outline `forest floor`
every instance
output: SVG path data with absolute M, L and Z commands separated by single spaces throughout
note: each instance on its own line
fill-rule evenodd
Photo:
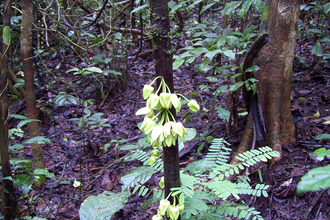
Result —
M 49 181 L 40 189 L 33 188 L 29 195 L 29 199 L 22 199 L 20 210 L 22 217 L 35 215 L 50 219 L 79 219 L 79 208 L 83 200 L 92 195 L 96 195 L 106 190 L 117 193 L 121 191 L 121 176 L 140 165 L 139 161 L 131 162 L 122 162 L 122 158 L 126 155 L 128 151 L 117 150 L 127 144 L 136 144 L 142 134 L 136 125 L 144 119 L 135 115 L 135 112 L 145 105 L 142 95 L 142 88 L 146 83 L 150 83 L 155 76 L 152 56 L 144 58 L 140 58 L 128 72 L 128 87 L 126 91 L 111 95 L 103 102 L 101 98 L 97 98 L 95 88 L 87 92 L 85 84 L 79 84 L 78 76 L 66 72 L 73 64 L 69 63 L 70 57 L 66 58 L 66 64 L 58 56 L 49 61 L 48 67 L 63 76 L 65 80 L 57 82 L 38 99 L 38 103 L 45 103 L 51 111 L 51 115 L 40 113 L 42 135 L 52 140 L 52 143 L 44 146 L 44 157 L 47 169 L 56 175 L 57 181 Z M 311 45 L 304 50 L 297 46 L 296 53 L 305 58 L 306 63 L 310 63 L 310 68 L 306 68 L 295 59 L 294 67 L 292 93 L 292 113 L 295 121 L 297 141 L 292 145 L 284 145 L 282 159 L 275 164 L 267 173 L 262 173 L 263 177 L 270 182 L 269 198 L 244 196 L 240 199 L 246 204 L 259 210 L 264 218 L 268 220 L 283 219 L 330 219 L 330 191 L 323 191 L 304 193 L 300 195 L 295 194 L 297 181 L 312 168 L 328 164 L 330 160 L 326 159 L 320 162 L 310 155 L 316 149 L 322 147 L 330 148 L 330 141 L 321 140 L 317 141 L 313 140 L 317 135 L 324 133 L 330 133 L 329 125 L 321 123 L 330 120 L 330 68 L 329 64 L 317 64 L 317 60 L 307 53 L 311 50 Z M 237 130 L 233 127 L 233 133 L 227 138 L 227 122 L 219 118 L 215 106 L 227 107 L 228 92 L 214 99 L 213 94 L 220 85 L 228 85 L 228 81 L 219 78 L 217 83 L 208 81 L 205 74 L 199 73 L 192 67 L 182 67 L 174 71 L 175 90 L 188 97 L 191 92 L 198 91 L 193 96 L 204 108 L 188 122 L 184 119 L 185 115 L 178 115 L 179 121 L 183 122 L 186 127 L 192 127 L 196 129 L 198 135 L 203 133 L 216 138 L 224 137 L 231 145 L 234 151 L 237 147 L 244 132 L 247 116 L 240 116 Z M 94 113 L 100 112 L 104 113 L 103 118 L 108 119 L 111 127 L 106 128 L 87 129 L 84 134 L 71 119 L 81 117 L 85 108 L 81 105 L 73 105 L 57 106 L 51 103 L 61 88 L 65 88 L 66 93 L 86 99 L 96 99 L 93 105 L 87 107 Z M 122 210 L 111 219 L 150 219 L 157 211 L 157 206 L 153 205 L 146 210 L 140 211 L 140 205 L 153 195 L 148 193 L 146 197 L 140 197 L 134 194 Z M 180 155 L 180 164 L 183 168 L 193 161 L 201 158 L 206 154 L 206 145 L 198 156 L 195 149 L 202 143 L 196 140 L 188 143 L 185 152 Z M 25 148 L 17 155 L 32 160 L 32 154 L 30 148 Z M 260 182 L 256 170 L 250 170 L 251 185 Z M 158 180 L 152 178 L 147 182 L 147 186 L 158 185 Z M 83 186 L 74 189 L 73 184 L 74 180 L 79 180 Z M 106 152 L 100 148 L 113 141 Z M 62 62 L 61 71 L 55 70 L 55 66 Z M 94 83 L 91 76 L 85 83 Z M 199 85 L 208 85 L 208 88 L 199 89 Z M 15 114 L 26 114 L 24 109 Z M 238 202 L 233 197 L 227 201 Z M 124 141 L 116 144 L 113 140 Z M 239 105 L 243 108 L 242 100 Z M 80 86 L 74 88 L 75 83 Z

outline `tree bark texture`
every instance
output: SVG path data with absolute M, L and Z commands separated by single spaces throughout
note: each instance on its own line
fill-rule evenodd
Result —
M 170 31 L 169 13 L 168 6 L 168 1 L 158 0 L 150 0 L 151 16 L 151 20 L 152 26 L 151 30 L 153 45 L 155 64 L 155 71 L 157 76 L 162 76 L 172 92 L 174 91 L 173 78 L 173 72 L 172 68 L 173 56 L 171 48 L 171 40 L 169 35 Z M 165 199 L 170 193 L 172 187 L 180 187 L 179 161 L 179 157 L 178 144 L 174 146 L 168 147 L 163 148 L 164 173 L 165 185 Z M 175 111 L 172 111 L 172 113 L 175 118 Z M 172 197 L 169 197 L 170 201 L 173 202 Z
M 9 160 L 8 132 L 8 87 L 7 87 L 9 67 L 9 58 L 8 56 L 10 44 L 10 26 L 11 14 L 12 0 L 6 0 L 4 5 L 3 22 L 4 25 L 3 30 L 3 42 L 1 58 L 0 62 L 1 70 L 1 76 L 0 107 L 0 149 L 2 179 L 3 178 L 12 176 L 11 171 L 11 166 Z M 2 198 L 4 206 L 2 210 L 3 212 L 3 218 L 6 220 L 10 220 L 15 218 L 15 210 L 16 204 L 14 182 L 8 179 L 5 179 L 2 181 L 3 185 L 3 189 Z
M 34 80 L 34 74 L 32 54 L 32 34 L 33 12 L 33 6 L 30 0 L 22 0 L 22 15 L 21 38 L 21 51 L 23 66 L 25 85 L 26 92 L 26 96 L 27 114 L 29 119 L 38 119 L 38 114 L 36 106 L 36 98 Z M 43 157 L 42 146 L 37 143 L 31 144 L 33 157 L 34 169 L 44 168 L 44 161 Z M 40 136 L 39 124 L 36 120 L 27 124 L 31 139 L 33 137 Z
M 291 111 L 291 94 L 292 72 L 293 63 L 299 15 L 300 5 L 298 0 L 273 0 L 271 6 L 268 25 L 269 42 L 263 47 L 259 53 L 256 63 L 260 68 L 258 72 L 258 78 L 260 85 L 260 90 L 268 127 L 268 142 L 271 147 L 282 154 L 282 145 L 295 142 L 295 128 Z
M 11 38 L 10 37 L 10 28 L 11 12 L 12 0 L 7 0 L 5 3 L 4 7 L 4 11 L 3 24 L 4 24 L 3 31 L 3 39 L 2 54 L 0 62 L 1 66 L 1 77 L 0 81 L 1 87 L 1 92 L 0 90 L 2 105 L 2 114 L 4 121 L 5 131 L 7 135 L 8 133 L 8 125 L 7 121 L 8 115 L 8 85 L 9 63 L 9 58 L 8 53 L 9 55 L 10 42 Z

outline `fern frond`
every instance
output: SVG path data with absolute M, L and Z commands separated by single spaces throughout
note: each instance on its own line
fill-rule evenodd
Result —
M 138 149 L 134 151 L 133 152 L 126 155 L 124 159 L 124 161 L 128 161 L 141 160 L 139 161 L 144 162 L 148 160 L 150 154 L 149 154 L 146 152 L 142 150 Z
M 195 192 L 196 185 L 198 187 L 200 183 L 199 179 L 198 179 L 193 176 L 182 173 L 181 176 L 181 187 L 174 187 L 170 189 L 175 192 L 172 193 L 172 196 L 174 196 L 180 193 L 182 193 L 187 196 L 191 198 L 192 198 Z
M 243 162 L 239 163 L 243 165 L 246 167 L 252 166 L 256 164 L 261 161 L 263 162 L 267 162 L 269 158 L 270 159 L 272 159 L 274 157 L 278 157 L 281 155 L 276 151 L 275 151 L 271 148 L 267 146 L 256 149 L 244 152 L 237 155 L 236 158 Z
M 123 191 L 129 187 L 134 187 L 139 184 L 141 184 L 141 185 L 148 181 L 154 173 L 154 169 L 152 167 L 146 166 L 140 166 L 142 167 L 138 167 L 127 173 L 121 177 L 121 181 L 125 184 L 122 187 L 122 191 Z
M 230 152 L 231 152 L 231 149 L 226 147 L 225 144 L 229 145 L 231 145 L 222 138 L 215 138 L 217 139 L 213 139 L 212 144 L 210 147 L 208 152 L 205 158 L 206 160 L 211 161 L 215 164 L 213 165 L 220 165 L 224 164 L 228 161 Z
M 203 213 L 210 209 L 208 205 L 207 205 L 205 201 L 207 201 L 211 202 L 213 199 L 213 197 L 208 193 L 200 191 L 195 191 L 192 197 L 186 197 L 185 200 L 184 204 L 185 208 L 181 213 L 183 218 L 186 219 L 192 219 L 192 216 L 197 216 L 201 213 Z
M 204 183 L 201 184 L 207 186 L 216 196 L 224 200 L 228 198 L 228 197 L 232 195 L 233 196 L 237 199 L 241 198 L 238 195 L 238 191 L 235 184 L 231 182 L 226 180 L 222 181 L 216 181 Z
M 221 215 L 237 217 L 241 219 L 249 219 L 252 215 L 254 220 L 262 220 L 264 219 L 260 216 L 260 212 L 256 211 L 253 207 L 251 208 L 250 208 L 247 206 L 229 202 L 223 202 L 219 208 L 217 209 L 217 213 Z

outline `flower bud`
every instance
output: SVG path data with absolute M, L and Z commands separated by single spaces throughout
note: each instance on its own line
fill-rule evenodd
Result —
M 163 220 L 163 217 L 159 214 L 155 215 L 152 217 L 152 220 Z
M 137 117 L 139 115 L 145 115 L 151 112 L 151 109 L 149 107 L 145 107 L 140 109 L 136 112 Z
M 160 139 L 164 139 L 163 132 L 163 126 L 161 125 L 157 125 L 157 127 L 156 125 L 152 131 L 151 136 L 151 142 L 156 141 L 158 138 L 160 138 L 158 139 L 162 141 L 158 141 L 160 142 L 164 141 Z
M 155 163 L 156 163 L 157 159 L 155 156 L 151 156 L 147 161 L 147 165 L 151 166 L 152 165 Z
M 181 107 L 181 103 L 179 99 L 176 94 L 170 94 L 170 100 L 173 106 L 176 110 L 177 113 L 179 111 Z
M 168 210 L 167 211 L 168 214 L 171 219 L 172 220 L 177 220 L 179 216 L 180 211 L 178 207 L 170 206 Z
M 177 133 L 179 137 L 183 140 L 184 140 L 185 135 L 189 134 L 188 133 L 184 126 L 183 126 L 181 122 L 177 122 L 179 123 L 176 123 L 177 131 L 178 131 Z
M 160 152 L 158 149 L 156 149 L 151 152 L 151 156 L 159 156 Z
M 164 134 L 165 138 L 169 135 L 171 134 L 171 123 L 170 122 L 166 122 L 164 125 Z
M 148 99 L 147 101 L 147 105 L 151 110 L 155 109 L 159 102 L 159 98 L 160 99 L 158 95 L 154 94 L 151 94 Z
M 188 104 L 187 104 L 190 110 L 194 112 L 198 112 L 200 110 L 200 106 L 198 104 L 195 100 L 190 100 Z
M 164 199 L 160 201 L 160 204 L 158 209 L 158 213 L 162 215 L 163 216 L 166 212 L 169 206 L 170 206 L 170 202 L 167 200 Z
M 164 188 L 165 184 L 164 177 L 165 176 L 161 177 L 159 184 L 160 188 Z
M 167 146 L 168 147 L 172 147 L 170 146 L 174 145 L 174 140 L 172 135 L 167 135 L 169 136 L 166 136 L 163 142 L 163 146 L 166 147 Z
M 177 205 L 177 207 L 178 207 L 180 212 L 182 212 L 184 209 L 184 205 L 183 204 L 181 205 Z
M 147 134 L 151 133 L 152 132 L 154 127 L 156 126 L 156 122 L 155 122 L 151 119 L 150 118 L 146 118 L 142 124 L 141 129 L 141 130 L 144 129 L 144 133 Z
M 143 92 L 143 97 L 144 99 L 148 99 L 150 95 L 154 90 L 154 88 L 152 86 L 148 85 L 144 85 Z
M 171 94 L 169 93 L 161 93 L 160 96 L 160 102 L 165 109 L 170 109 L 171 107 L 171 100 L 170 98 Z

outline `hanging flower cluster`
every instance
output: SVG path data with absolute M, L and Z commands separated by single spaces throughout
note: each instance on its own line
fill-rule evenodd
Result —
M 146 107 L 139 109 L 136 113 L 136 115 L 146 115 L 142 124 L 141 128 L 145 134 L 150 135 L 151 139 L 151 145 L 157 148 L 161 146 L 165 147 L 169 147 L 175 144 L 178 137 L 179 137 L 183 140 L 188 133 L 186 129 L 181 122 L 176 122 L 176 121 L 170 110 L 173 106 L 176 112 L 179 112 L 181 108 L 181 104 L 179 96 L 185 99 L 188 103 L 187 105 L 191 111 L 195 112 L 199 111 L 200 108 L 198 104 L 195 100 L 189 100 L 180 94 L 176 94 L 172 93 L 162 77 L 156 77 L 149 85 L 145 85 L 143 89 L 143 98 L 147 100 Z M 158 90 L 154 93 L 154 89 L 151 85 L 159 78 L 161 78 L 161 82 Z M 155 110 L 158 110 L 158 112 L 155 116 Z
M 184 198 L 184 197 L 182 193 L 180 196 L 182 195 L 182 200 L 181 198 L 179 202 L 176 206 L 176 196 L 173 197 L 173 205 L 171 205 L 169 200 L 168 199 L 168 198 L 161 200 L 158 209 L 157 214 L 152 217 L 152 220 L 163 220 L 163 216 L 166 214 L 169 219 L 173 220 L 177 220 L 180 214 L 184 209 L 184 204 L 183 206 Z M 182 204 L 179 203 L 181 202 Z

